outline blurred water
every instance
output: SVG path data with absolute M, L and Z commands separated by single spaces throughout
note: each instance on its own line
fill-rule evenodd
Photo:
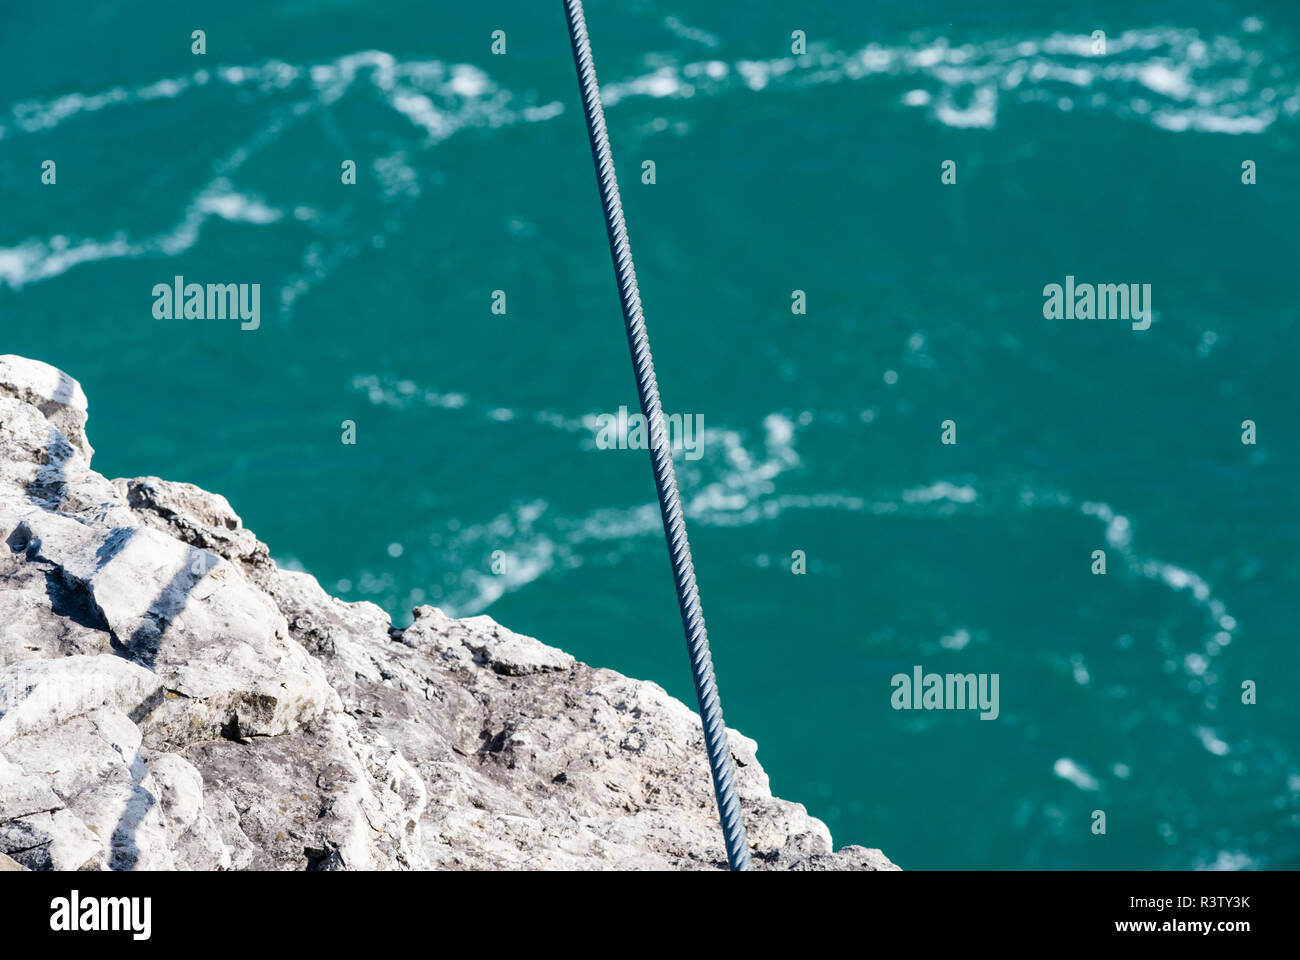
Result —
M 841 842 L 880 846 L 903 867 L 1265 867 L 1300 864 L 1294 597 L 1300 580 L 1295 383 L 1297 26 L 1294 3 L 1058 4 L 1043 10 L 989 12 L 958 3 L 821 4 L 793 15 L 786 3 L 590 2 L 587 7 L 666 410 L 705 418 L 704 458 L 678 464 L 729 723 L 757 739 L 776 793 L 804 801 Z M 0 351 L 39 357 L 79 377 L 92 401 L 90 432 L 101 472 L 188 480 L 224 494 L 281 561 L 308 569 L 342 597 L 377 601 L 401 620 L 421 601 L 492 617 L 579 655 L 693 698 L 645 452 L 596 450 L 598 415 L 637 406 L 559 4 L 291 3 L 249 5 L 121 3 L 0 6 Z M 189 281 L 261 283 L 262 328 L 242 333 L 237 322 L 154 319 L 151 289 L 179 274 Z M 925 670 L 1000 674 L 1001 716 L 891 710 L 891 675 Z M 1155 323 L 1043 319 L 1043 288 L 1065 279 L 1152 284 Z M 1108 551 L 1108 575 L 1090 575 L 1092 550 Z M 57 160 L 58 185 L 40 185 L 42 160 Z M 189 53 L 194 28 L 207 30 L 207 56 Z M 1258 445 L 1240 443 L 1242 420 L 1257 421 Z M 340 184 L 342 160 L 357 161 L 357 185 Z M 957 422 L 958 444 L 939 444 L 943 420 Z M 807 32 L 808 55 L 790 54 L 794 29 Z M 1242 681 L 1258 683 L 1258 704 L 1240 704 Z M 808 314 L 791 314 L 791 291 L 806 291 Z M 507 55 L 489 53 L 495 29 L 507 31 Z M 1241 185 L 1244 159 L 1257 163 L 1258 185 Z M 957 161 L 957 185 L 938 179 L 945 159 Z M 491 314 L 492 291 L 506 291 L 507 315 Z M 1107 812 L 1107 836 L 1090 833 L 1096 809 Z M 339 443 L 346 419 L 357 423 L 357 445 Z M 641 184 L 642 161 L 655 161 L 657 183 Z M 793 552 L 805 551 L 808 574 L 791 574 Z M 1096 29 L 1107 32 L 1106 56 L 1091 53 Z

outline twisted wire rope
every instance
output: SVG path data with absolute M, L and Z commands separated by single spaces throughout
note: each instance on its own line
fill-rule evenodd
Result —
M 581 0 L 564 0 L 566 17 L 632 361 L 635 372 L 641 410 L 647 426 L 650 457 L 677 594 L 729 866 L 733 870 L 752 869 L 745 827 L 736 789 L 734 773 L 685 524 L 641 302 Z

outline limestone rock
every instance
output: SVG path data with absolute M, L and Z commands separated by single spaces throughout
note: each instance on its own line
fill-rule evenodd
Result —
M 0 356 L 0 394 L 6 395 L 36 408 L 82 457 L 88 465 L 93 453 L 85 433 L 88 407 L 87 399 L 79 383 L 65 373 L 44 363 L 12 355 Z
M 411 627 L 397 631 L 380 607 L 333 599 L 306 573 L 281 570 L 224 498 L 191 485 L 150 477 L 109 481 L 91 469 L 84 394 L 75 380 L 39 361 L 0 356 L 0 869 L 392 869 L 715 868 L 725 865 L 698 715 L 656 685 L 578 663 L 568 654 L 482 617 L 454 620 L 433 607 L 419 607 Z M 756 867 L 778 869 L 897 870 L 879 851 L 854 846 L 834 851 L 828 830 L 800 805 L 773 797 L 752 740 L 728 730 Z

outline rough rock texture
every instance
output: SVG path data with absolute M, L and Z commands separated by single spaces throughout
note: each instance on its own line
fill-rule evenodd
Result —
M 0 869 L 132 869 L 710 868 L 725 865 L 698 716 L 656 685 L 576 662 L 570 655 L 480 617 L 455 620 L 425 605 L 407 630 L 395 630 L 381 608 L 331 598 L 310 575 L 280 569 L 223 498 L 190 485 L 149 478 L 110 481 L 91 470 L 84 393 L 74 379 L 40 362 L 5 355 L 0 369 Z M 784 869 L 897 869 L 878 851 L 853 846 L 833 853 L 829 832 L 800 805 L 772 797 L 752 740 L 729 730 L 756 865 Z

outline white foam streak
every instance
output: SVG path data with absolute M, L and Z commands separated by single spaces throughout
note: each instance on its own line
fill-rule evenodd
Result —
M 850 53 L 819 47 L 805 56 L 739 61 L 729 65 L 719 61 L 680 63 L 660 57 L 651 73 L 605 84 L 600 91 L 607 107 L 633 97 L 688 99 L 698 93 L 717 94 L 737 86 L 757 93 L 777 86 L 802 87 L 893 76 L 934 80 L 933 86 L 910 89 L 902 96 L 905 105 L 928 108 L 934 121 L 955 128 L 991 129 L 1004 102 L 1057 103 L 1063 111 L 1073 109 L 1074 100 L 1064 95 L 1067 90 L 1093 90 L 1091 105 L 1156 124 L 1164 130 L 1238 134 L 1261 133 L 1281 114 L 1270 102 L 1278 99 L 1289 116 L 1300 112 L 1294 79 L 1233 37 L 1217 36 L 1206 41 L 1193 29 L 1162 27 L 1149 30 L 1128 31 L 1108 39 L 1105 55 L 1094 54 L 1091 35 L 1055 33 L 1043 38 L 1011 38 L 955 47 L 943 36 L 918 46 L 886 46 L 874 42 Z M 1167 102 L 1152 113 L 1146 99 L 1153 96 Z M 1254 83 L 1255 76 L 1267 77 L 1267 87 Z
M 1100 790 L 1100 784 L 1098 780 L 1078 763 L 1071 759 L 1063 757 L 1054 762 L 1053 772 L 1056 776 L 1069 782 L 1081 790 L 1090 792 Z
M 342 97 L 365 77 L 394 111 L 425 133 L 425 149 L 468 127 L 543 122 L 561 114 L 562 103 L 531 105 L 517 112 L 507 106 L 512 96 L 499 88 L 483 70 L 468 64 L 445 65 L 438 61 L 401 62 L 386 52 L 368 49 L 304 68 L 273 60 L 256 66 L 228 66 L 187 76 L 158 80 L 134 89 L 118 86 L 94 95 L 71 93 L 46 102 L 26 101 L 11 108 L 18 129 L 28 134 L 49 129 L 77 116 L 118 105 L 177 97 L 214 79 L 219 83 L 269 94 L 307 84 L 307 96 L 278 109 L 250 140 L 237 146 L 216 164 L 217 176 L 197 190 L 176 223 L 164 232 L 135 241 L 122 231 L 107 239 L 33 238 L 0 250 L 0 281 L 14 289 L 56 277 L 79 265 L 108 259 L 154 256 L 174 257 L 186 252 L 199 241 L 204 223 L 212 216 L 234 223 L 265 227 L 285 220 L 286 212 L 254 194 L 236 189 L 230 179 L 248 160 L 299 118 Z M 376 173 L 384 183 L 385 199 L 419 195 L 410 167 L 400 169 L 391 158 L 381 158 Z M 321 277 L 318 270 L 290 278 L 279 294 L 285 310 Z M 319 219 L 317 212 L 302 207 L 294 211 L 294 219 L 314 225 Z M 323 259 L 336 264 L 345 254 L 337 252 Z M 303 256 L 305 266 L 311 257 L 310 245 Z

